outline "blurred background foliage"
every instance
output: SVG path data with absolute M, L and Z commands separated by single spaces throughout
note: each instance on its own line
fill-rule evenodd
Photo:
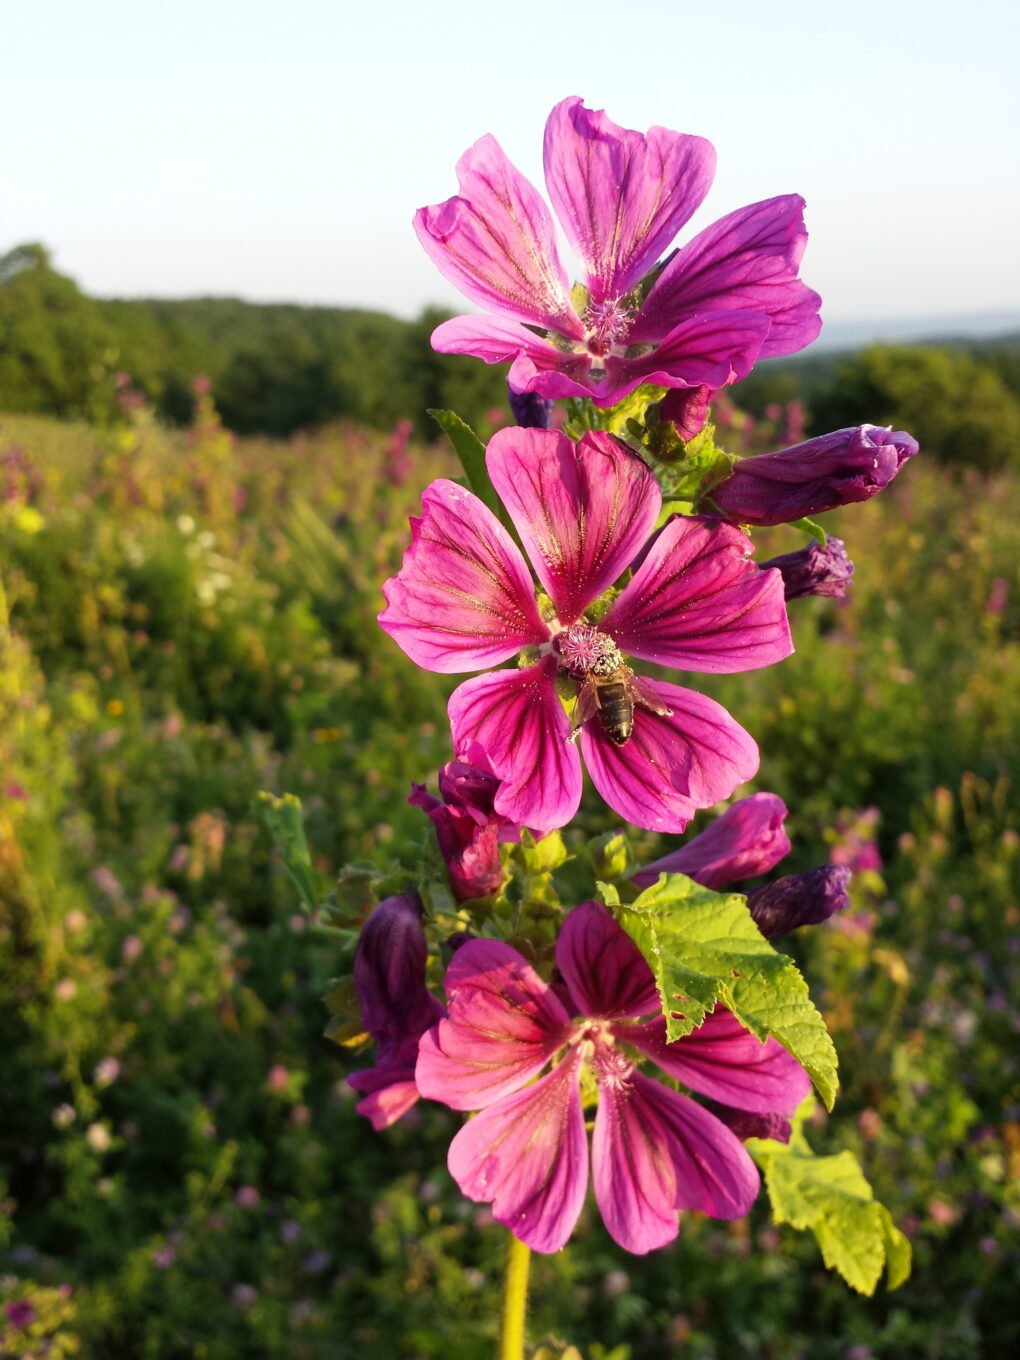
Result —
M 486 435 L 505 417 L 500 372 L 431 357 L 428 317 L 411 326 L 371 314 L 229 303 L 94 303 L 30 249 L 0 273 L 0 708 L 0 1355 L 230 1360 L 237 1356 L 473 1360 L 493 1353 L 502 1241 L 485 1210 L 461 1200 L 443 1165 L 456 1118 L 425 1103 L 384 1136 L 356 1117 L 343 1073 L 368 1060 L 327 1043 L 322 993 L 351 962 L 303 917 L 252 808 L 261 787 L 302 797 L 316 865 L 327 878 L 350 860 L 412 862 L 430 827 L 405 794 L 448 756 L 443 700 L 456 681 L 415 669 L 375 625 L 382 580 L 398 563 L 423 484 L 454 466 L 410 424 L 425 405 L 454 405 Z M 858 565 L 847 604 L 812 599 L 792 605 L 797 653 L 779 668 L 703 682 L 761 742 L 764 763 L 756 783 L 790 802 L 795 869 L 831 859 L 856 869 L 853 912 L 790 942 L 834 1031 L 842 1059 L 843 1097 L 810 1133 L 820 1152 L 850 1148 L 915 1245 L 914 1278 L 900 1291 L 862 1300 L 824 1271 L 814 1242 L 770 1225 L 765 1204 L 733 1225 L 688 1216 L 676 1247 L 641 1260 L 621 1254 L 590 1211 L 569 1250 L 534 1265 L 533 1338 L 569 1338 L 588 1360 L 968 1360 L 1016 1348 L 1020 1155 L 1018 869 L 1020 862 L 1020 490 L 1016 443 L 995 442 L 1016 418 L 1016 365 L 1008 344 L 995 351 L 886 350 L 763 368 L 716 413 L 732 450 L 769 448 L 812 426 L 876 419 L 918 430 L 925 450 L 882 498 L 826 518 Z M 588 795 L 576 837 L 612 828 L 611 814 Z M 763 534 L 762 556 L 798 545 L 793 529 Z M 639 835 L 648 857 L 666 847 Z

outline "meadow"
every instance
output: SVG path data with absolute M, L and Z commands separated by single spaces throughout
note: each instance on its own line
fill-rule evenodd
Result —
M 383 433 L 344 423 L 284 440 L 230 435 L 202 383 L 188 428 L 166 430 L 142 394 L 121 382 L 112 411 L 91 424 L 0 414 L 0 1356 L 132 1360 L 257 1357 L 475 1360 L 493 1353 L 502 1244 L 488 1211 L 463 1201 L 444 1168 L 455 1116 L 422 1102 L 405 1122 L 378 1136 L 357 1115 L 343 1075 L 368 1060 L 324 1036 L 330 980 L 351 968 L 343 937 L 308 922 L 258 815 L 259 790 L 299 795 L 318 872 L 355 904 L 428 851 L 430 823 L 406 801 L 410 783 L 448 758 L 444 698 L 455 682 L 411 667 L 376 625 L 381 581 L 396 568 L 422 487 L 433 475 L 457 475 L 450 454 L 400 426 Z M 797 653 L 780 667 L 701 683 L 758 737 L 764 760 L 754 788 L 784 795 L 795 809 L 791 871 L 829 860 L 853 867 L 853 911 L 784 943 L 800 961 L 839 1045 L 843 1090 L 833 1116 L 815 1116 L 810 1137 L 819 1150 L 850 1148 L 914 1245 L 914 1277 L 900 1290 L 864 1300 L 826 1271 L 813 1238 L 771 1226 L 764 1197 L 749 1219 L 726 1225 L 689 1215 L 676 1247 L 638 1260 L 615 1249 L 592 1211 L 565 1253 L 535 1260 L 531 1328 L 548 1355 L 593 1360 L 966 1360 L 1010 1354 L 1020 1340 L 1015 1304 L 1020 1281 L 1020 932 L 1020 475 L 942 467 L 922 453 L 882 497 L 825 518 L 857 564 L 848 601 L 804 600 L 791 604 Z M 788 411 L 756 424 L 731 409 L 725 431 L 732 446 L 759 447 L 778 436 Z M 593 796 L 584 803 L 583 832 L 613 829 L 612 815 Z M 760 556 L 800 546 L 793 530 L 774 530 Z M 642 856 L 664 848 L 640 833 Z

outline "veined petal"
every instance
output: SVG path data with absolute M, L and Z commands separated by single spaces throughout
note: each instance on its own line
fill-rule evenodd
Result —
M 513 166 L 494 137 L 487 135 L 474 144 L 457 163 L 459 194 L 438 205 L 422 208 L 415 214 L 414 227 L 419 239 L 438 270 L 468 297 L 483 306 L 559 332 L 577 340 L 584 333 L 569 301 L 568 283 L 557 254 L 551 215 L 537 190 Z
M 477 497 L 452 481 L 439 478 L 423 494 L 423 517 L 411 520 L 412 538 L 399 573 L 383 585 L 387 606 L 378 621 L 412 660 L 426 669 L 444 673 L 470 671 L 504 662 L 528 646 L 547 641 L 550 631 L 539 615 L 529 569 L 509 534 Z
M 448 1001 L 448 1016 L 425 1034 L 419 1045 L 415 1078 L 421 1095 L 460 1110 L 479 1110 L 516 1091 L 537 1075 L 570 1034 L 569 1017 L 552 989 L 537 974 L 519 953 L 501 940 L 471 940 L 457 951 L 443 979 Z
M 592 1148 L 593 1178 L 597 1203 L 610 1235 L 626 1249 L 639 1255 L 674 1240 L 678 1230 L 676 1210 L 693 1209 L 723 1220 L 746 1215 L 761 1188 L 757 1169 L 739 1139 L 714 1116 L 693 1101 L 636 1072 L 628 1083 L 601 1087 Z
M 662 681 L 645 681 L 645 685 L 671 712 L 670 716 L 656 714 L 643 707 L 635 707 L 633 732 L 627 744 L 618 747 L 608 740 L 596 719 L 588 722 L 581 733 L 583 756 L 595 787 L 610 806 L 628 821 L 647 830 L 682 832 L 696 811 L 728 797 L 739 784 L 753 777 L 759 767 L 759 751 L 753 739 L 718 703 L 700 694 Z
M 700 313 L 734 310 L 760 311 L 770 317 L 772 325 L 761 351 L 761 358 L 793 353 L 813 341 L 820 331 L 820 297 L 799 280 L 796 273 L 808 238 L 803 219 L 804 200 L 798 195 L 783 195 L 738 209 L 706 228 L 673 257 L 651 289 L 628 335 L 631 343 L 655 343 L 685 318 Z
M 621 575 L 650 535 L 661 506 L 661 494 L 654 475 L 636 455 L 610 434 L 589 433 L 577 444 L 565 436 L 550 430 L 509 428 L 498 431 L 489 442 L 485 461 L 494 487 L 509 512 L 540 581 L 554 601 L 561 624 L 576 622 L 585 607 Z
M 352 1089 L 363 1093 L 364 1097 L 355 1107 L 357 1113 L 370 1120 L 374 1131 L 378 1132 L 392 1125 L 405 1115 L 419 1099 L 419 1092 L 415 1083 L 413 1067 L 403 1070 L 374 1068 L 350 1074 L 347 1080 Z
M 440 324 L 432 333 L 431 343 L 436 352 L 477 357 L 490 364 L 512 361 L 525 365 L 530 375 L 539 374 L 565 382 L 570 389 L 556 396 L 586 395 L 588 388 L 581 383 L 588 371 L 589 359 L 585 354 L 561 349 L 515 320 L 487 315 L 464 315 L 452 318 Z M 514 380 L 513 386 L 519 391 L 531 391 Z
M 672 1242 L 678 1233 L 676 1174 L 667 1129 L 655 1110 L 654 1095 L 646 1089 L 656 1085 L 638 1073 L 633 1073 L 626 1084 L 605 1084 L 600 1088 L 592 1145 L 592 1169 L 596 1201 L 608 1232 L 621 1247 L 635 1254 L 643 1254 Z
M 781 660 L 793 652 L 782 577 L 778 570 L 763 571 L 748 559 L 753 545 L 743 533 L 718 520 L 678 515 L 669 521 L 650 548 L 641 565 L 600 625 L 630 656 L 691 671 L 726 673 L 755 669 Z
M 618 1037 L 638 1048 L 667 1073 L 701 1095 L 739 1109 L 759 1113 L 791 1114 L 810 1089 L 810 1077 L 798 1061 L 771 1036 L 764 1044 L 727 1010 L 719 1007 L 708 1016 L 701 1027 L 671 1043 L 666 1042 L 666 1023 L 663 1017 L 638 1024 L 619 1025 Z
M 700 205 L 710 186 L 715 172 L 715 150 L 707 140 L 653 126 L 646 135 L 620 127 L 599 110 L 588 110 L 578 96 L 563 100 L 552 110 L 545 129 L 544 158 L 546 181 L 551 200 L 567 236 L 585 262 L 589 289 L 596 301 L 623 296 L 641 280 Z
M 461 752 L 471 740 L 483 748 L 494 773 L 503 783 L 494 800 L 494 811 L 510 821 L 543 832 L 565 826 L 578 810 L 582 783 L 580 759 L 574 744 L 570 742 L 571 726 L 556 691 L 556 659 L 550 656 L 524 669 L 496 671 L 464 682 L 452 694 L 448 707 L 455 752 Z
M 579 1087 L 580 1052 L 576 1050 L 540 1081 L 486 1109 L 458 1132 L 449 1149 L 448 1168 L 465 1196 L 478 1202 L 491 1202 L 494 1219 L 508 1227 L 518 1239 L 539 1253 L 552 1253 L 562 1248 L 569 1238 L 583 1206 L 588 1180 L 588 1152 Z
M 631 358 L 609 357 L 606 361 L 606 396 L 598 403 L 605 406 L 611 393 L 613 402 L 620 399 L 619 393 L 643 383 L 672 387 L 680 386 L 695 387 L 703 385 L 715 390 L 741 380 L 750 372 L 770 331 L 771 321 L 764 313 L 745 310 L 717 310 L 681 320 L 650 352 Z
M 769 871 L 789 853 L 791 846 L 783 825 L 787 810 L 785 803 L 777 795 L 761 792 L 740 800 L 729 808 L 700 834 L 678 849 L 633 874 L 633 881 L 642 887 L 652 885 L 661 873 L 683 873 L 709 889 L 716 890 Z
M 601 905 L 590 902 L 576 907 L 565 918 L 556 943 L 556 963 L 580 1012 L 590 1017 L 607 1018 L 635 1017 L 659 1011 L 660 1003 L 651 968 L 634 942 Z

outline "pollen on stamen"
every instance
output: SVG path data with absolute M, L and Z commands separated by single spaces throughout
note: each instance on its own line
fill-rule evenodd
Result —
M 591 625 L 576 623 L 563 630 L 553 639 L 553 646 L 560 659 L 560 663 L 572 678 L 580 680 L 591 674 L 607 676 L 623 664 L 623 657 L 612 638 Z
M 600 302 L 590 302 L 584 313 L 583 320 L 586 331 L 586 344 L 590 354 L 599 357 L 607 355 L 616 345 L 625 345 L 633 316 L 633 310 L 616 299 L 610 299 Z

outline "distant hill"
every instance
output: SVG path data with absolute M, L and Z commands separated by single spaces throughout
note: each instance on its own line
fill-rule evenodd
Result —
M 825 322 L 820 336 L 812 348 L 813 352 L 832 350 L 850 351 L 875 343 L 972 345 L 982 343 L 996 345 L 1009 342 L 1020 345 L 1020 310 L 949 314 L 917 318 L 888 318 Z

